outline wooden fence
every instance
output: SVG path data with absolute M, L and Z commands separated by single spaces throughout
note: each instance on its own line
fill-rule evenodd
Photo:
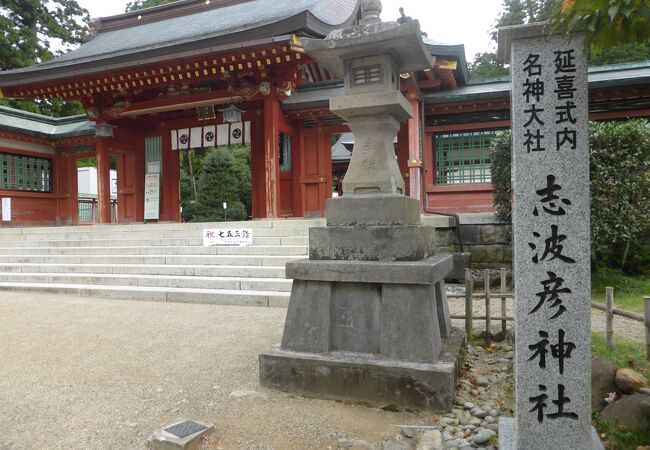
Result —
M 491 334 L 491 321 L 501 322 L 502 333 L 506 332 L 507 322 L 514 321 L 514 317 L 507 315 L 507 300 L 511 298 L 514 302 L 514 295 L 507 292 L 506 268 L 502 268 L 499 272 L 500 276 L 500 286 L 498 292 L 492 292 L 490 284 L 490 269 L 484 270 L 483 277 L 484 293 L 474 293 L 474 280 L 470 269 L 465 270 L 465 294 L 448 294 L 448 298 L 465 299 L 465 314 L 451 315 L 451 318 L 465 320 L 465 327 L 468 339 L 473 338 L 473 320 L 484 320 L 486 329 L 486 342 L 490 344 Z M 608 348 L 613 349 L 613 336 L 614 332 L 613 323 L 614 314 L 645 324 L 646 349 L 647 357 L 650 362 L 650 297 L 644 297 L 644 315 L 620 309 L 614 307 L 614 289 L 609 286 L 606 290 L 606 305 L 592 301 L 591 307 L 606 311 L 606 336 Z M 473 312 L 475 299 L 485 300 L 485 316 L 474 316 Z M 500 316 L 492 316 L 492 299 L 500 299 Z

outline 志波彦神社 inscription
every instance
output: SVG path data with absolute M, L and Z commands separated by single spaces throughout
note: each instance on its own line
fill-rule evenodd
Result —
M 594 448 L 592 441 L 590 395 L 590 244 L 587 67 L 582 37 L 549 36 L 539 24 L 528 28 L 513 29 L 511 55 L 512 91 L 513 181 L 514 202 L 513 211 L 516 326 L 515 362 L 516 412 L 514 432 L 509 448 L 531 450 L 548 448 L 585 450 Z

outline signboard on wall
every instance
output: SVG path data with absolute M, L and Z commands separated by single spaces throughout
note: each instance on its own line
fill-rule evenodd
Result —
M 144 220 L 159 220 L 160 196 L 160 174 L 156 173 L 150 173 L 145 175 L 145 191 L 144 214 Z
M 183 150 L 207 147 L 232 145 L 251 144 L 251 121 L 246 122 L 228 123 L 181 129 L 176 129 L 171 131 L 171 144 L 172 150 Z
M 10 222 L 11 220 L 11 198 L 2 198 L 2 221 L 5 222 Z

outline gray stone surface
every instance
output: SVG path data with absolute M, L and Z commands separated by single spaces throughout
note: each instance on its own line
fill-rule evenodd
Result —
M 203 437 L 208 435 L 214 433 L 215 429 L 214 425 L 197 421 L 191 421 L 205 428 L 201 430 L 186 436 L 180 437 L 166 430 L 188 421 L 186 418 L 172 423 L 154 432 L 148 439 L 146 443 L 147 448 L 154 450 L 193 450 L 198 449 L 201 444 Z
M 637 428 L 650 425 L 650 399 L 647 395 L 639 393 L 635 393 L 629 396 L 626 396 L 610 404 L 601 413 L 602 420 L 614 426 L 621 426 L 631 428 Z
M 329 199 L 326 208 L 326 220 L 327 226 L 347 226 L 400 225 L 420 225 L 421 221 L 420 210 L 421 206 L 419 201 L 402 195 L 389 195 L 378 197 L 364 197 L 346 196 Z
M 591 449 L 590 313 L 590 234 L 587 77 L 587 66 L 582 35 L 568 40 L 563 36 L 548 37 L 539 25 L 508 28 L 513 37 L 512 42 L 513 194 L 514 257 L 516 296 L 515 388 L 516 437 L 514 447 L 530 450 L 551 448 L 581 450 Z M 563 349 L 554 355 L 550 346 Z
M 515 447 L 515 419 L 508 417 L 499 417 L 499 428 L 498 432 L 499 440 L 499 450 L 524 450 L 524 447 Z M 595 428 L 591 427 L 590 435 L 587 442 L 583 448 L 586 448 L 590 450 L 606 450 Z M 558 447 L 557 450 L 574 450 L 570 447 Z
M 424 260 L 403 262 L 336 261 L 330 260 L 303 260 L 287 263 L 286 270 L 286 276 L 291 279 L 325 281 L 374 283 L 427 284 L 433 284 L 442 280 L 451 269 L 453 264 L 453 256 L 441 254 L 433 256 Z
M 441 355 L 437 363 L 423 363 L 398 361 L 355 352 L 341 352 L 337 351 L 325 353 L 297 352 L 282 349 L 278 346 L 260 355 L 260 381 L 262 385 L 316 398 L 335 399 L 344 398 L 380 407 L 392 403 L 423 410 L 446 411 L 451 409 L 460 365 L 458 358 L 459 351 L 465 340 L 465 336 L 462 330 L 454 329 L 450 337 L 444 341 Z
M 434 254 L 435 232 L 434 227 L 418 226 L 353 226 L 348 227 L 327 227 L 310 229 L 310 238 L 309 257 L 313 260 L 345 260 L 368 261 L 414 261 L 428 258 Z

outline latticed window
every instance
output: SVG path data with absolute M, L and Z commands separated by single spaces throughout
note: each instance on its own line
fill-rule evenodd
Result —
M 31 157 L 7 153 L 0 153 L 0 189 L 7 190 L 42 192 L 51 192 L 52 163 L 50 159 Z
M 498 130 L 464 132 L 435 135 L 435 142 L 436 184 L 441 185 L 473 183 L 491 183 L 490 150 L 490 144 Z

